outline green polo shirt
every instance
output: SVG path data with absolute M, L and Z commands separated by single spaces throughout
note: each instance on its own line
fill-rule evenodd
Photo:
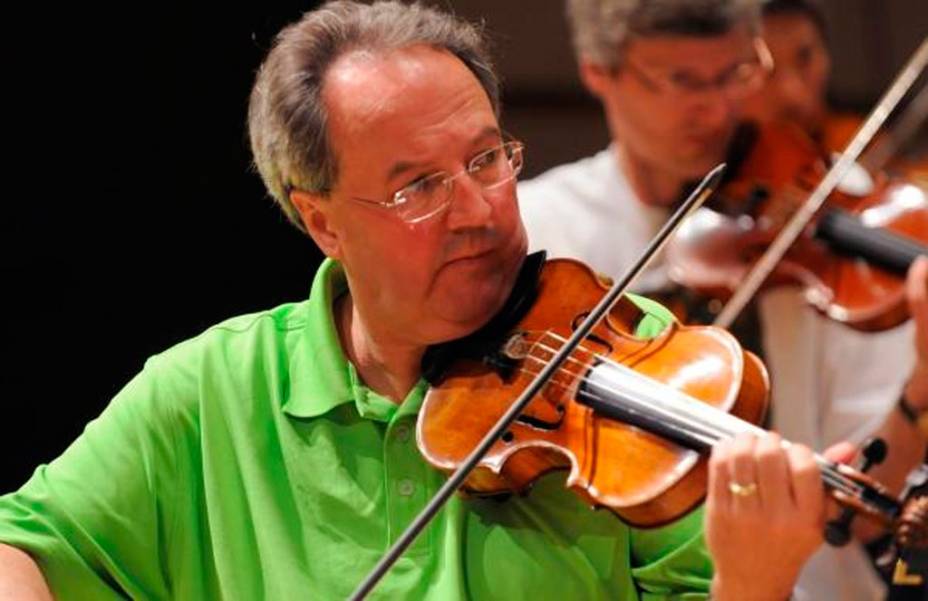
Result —
M 443 476 L 425 464 L 415 448 L 414 424 L 426 386 L 421 382 L 399 406 L 365 387 L 341 350 L 331 314 L 332 301 L 347 288 L 339 265 L 327 260 L 318 271 L 309 300 L 227 321 L 153 358 L 58 460 L 40 467 L 19 491 L 0 497 L 0 541 L 22 548 L 35 558 L 60 599 L 345 599 L 442 483 Z M 701 510 L 663 529 L 643 531 L 628 528 L 607 511 L 593 511 L 563 487 L 564 474 L 552 474 L 539 481 L 528 496 L 504 500 L 454 498 L 378 586 L 372 599 L 702 599 L 708 589 L 712 569 L 701 535 Z M 658 317 L 644 319 L 641 332 L 653 335 L 668 318 L 660 308 L 647 305 Z

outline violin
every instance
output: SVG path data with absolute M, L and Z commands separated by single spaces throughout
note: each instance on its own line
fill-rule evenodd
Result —
M 856 192 L 848 189 L 846 178 L 864 149 L 928 64 L 928 41 L 926 37 L 833 164 L 820 178 L 823 163 L 814 160 L 816 147 L 805 144 L 807 152 L 769 152 L 765 161 L 744 161 L 759 173 L 742 167 L 750 176 L 747 190 L 734 186 L 727 196 L 736 202 L 716 201 L 723 206 L 736 206 L 737 218 L 718 212 L 703 213 L 684 230 L 668 253 L 669 275 L 688 285 L 732 293 L 712 324 L 728 328 L 748 302 L 764 286 L 781 279 L 803 285 L 806 300 L 829 317 L 864 331 L 890 328 L 908 318 L 902 276 L 917 255 L 928 253 L 923 237 L 928 233 L 924 190 L 912 185 L 890 189 L 885 185 Z M 770 142 L 754 145 L 759 148 L 779 146 Z M 842 200 L 839 184 L 849 197 Z M 809 182 L 818 181 L 806 195 Z
M 905 113 L 898 119 L 889 132 L 877 137 L 860 158 L 859 164 L 870 173 L 886 173 L 899 177 L 924 189 L 928 189 L 928 157 L 923 152 L 905 156 L 897 152 L 920 127 L 928 110 L 928 88 L 923 88 L 915 100 L 911 101 Z M 820 130 L 815 138 L 821 148 L 830 153 L 837 153 L 846 147 L 863 123 L 863 116 L 850 113 L 828 112 L 825 116 Z
M 464 483 L 466 492 L 481 495 L 527 491 L 534 480 L 551 470 L 568 470 L 567 486 L 593 505 L 609 508 L 630 525 L 653 528 L 680 518 L 705 498 L 707 481 L 707 450 L 718 442 L 743 432 L 764 433 L 758 426 L 767 410 L 770 384 L 763 364 L 724 329 L 708 326 L 683 326 L 674 320 L 655 339 L 640 339 L 633 333 L 644 312 L 623 296 L 493 445 Z M 498 321 L 492 324 L 493 337 L 482 334 L 453 350 L 454 362 L 430 366 L 427 375 L 431 384 L 420 412 L 416 439 L 427 462 L 448 473 L 455 470 L 511 405 L 513 400 L 548 362 L 608 287 L 584 264 L 566 258 L 547 262 L 534 256 L 524 269 L 538 271 L 534 290 L 513 292 L 519 297 L 532 296 L 518 315 L 508 317 L 509 327 Z M 838 502 L 894 528 L 903 512 L 903 505 L 876 482 L 846 466 L 818 457 L 823 481 Z M 907 522 L 908 540 L 928 545 L 928 524 L 921 523 L 916 534 Z
M 820 147 L 829 152 L 839 152 L 846 146 L 863 122 L 862 116 L 856 114 L 831 111 L 827 111 L 821 123 L 821 128 L 816 137 Z
M 871 175 L 858 168 L 829 197 L 763 283 L 766 288 L 791 284 L 802 287 L 805 300 L 827 317 L 864 332 L 893 328 L 908 318 L 904 276 L 917 255 L 928 254 L 928 197 L 925 190 L 907 181 L 881 174 Z M 667 250 L 668 274 L 676 283 L 712 298 L 726 300 L 744 281 L 747 273 L 778 236 L 784 226 L 824 176 L 828 162 L 827 154 L 794 124 L 772 123 L 745 128 L 750 151 L 743 157 L 734 175 L 707 205 L 682 226 Z

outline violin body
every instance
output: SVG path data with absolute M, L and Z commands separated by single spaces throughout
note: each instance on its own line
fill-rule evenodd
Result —
M 632 301 L 623 297 L 539 394 L 471 474 L 464 487 L 469 493 L 482 495 L 527 491 L 536 477 L 553 470 L 568 470 L 567 485 L 594 506 L 606 506 L 628 523 L 641 527 L 656 526 L 675 520 L 697 505 L 706 494 L 707 456 L 654 433 L 660 426 L 647 417 L 635 424 L 614 420 L 580 400 L 586 375 L 605 360 L 628 367 L 636 373 L 750 422 L 759 423 L 766 411 L 770 387 L 766 371 L 756 356 L 745 352 L 727 331 L 710 327 L 685 327 L 672 321 L 658 337 L 644 341 L 632 334 L 643 311 Z M 418 423 L 417 438 L 422 455 L 434 466 L 449 473 L 457 467 L 510 406 L 512 402 L 607 290 L 602 280 L 580 262 L 562 259 L 547 262 L 540 273 L 538 299 L 514 328 L 504 335 L 502 347 L 485 357 L 459 360 L 443 374 L 426 395 Z
M 850 176 L 858 180 L 833 193 L 806 234 L 793 245 L 765 283 L 766 287 L 782 285 L 802 286 L 806 300 L 827 317 L 866 332 L 894 327 L 908 319 L 904 275 L 916 255 L 928 253 L 928 198 L 922 189 L 906 182 L 859 171 Z M 757 130 L 757 137 L 748 156 L 744 158 L 733 179 L 712 199 L 710 207 L 697 213 L 679 231 L 667 250 L 670 277 L 684 286 L 716 298 L 725 299 L 736 289 L 788 220 L 822 178 L 827 166 L 824 154 L 798 128 L 785 124 L 770 124 Z
M 863 116 L 853 113 L 829 111 L 824 115 L 817 138 L 820 137 L 820 144 L 827 152 L 841 152 L 852 139 L 854 135 L 864 122 Z
M 928 156 L 924 152 L 910 156 L 898 156 L 895 152 L 900 144 L 893 139 L 893 133 L 885 133 L 876 137 L 858 161 L 870 172 L 883 170 L 897 177 L 902 178 L 920 187 L 924 190 L 928 190 Z M 864 122 L 863 116 L 851 113 L 830 112 L 825 115 L 820 134 L 820 143 L 822 148 L 830 152 L 842 152 Z M 901 130 L 895 134 L 905 134 L 905 130 Z

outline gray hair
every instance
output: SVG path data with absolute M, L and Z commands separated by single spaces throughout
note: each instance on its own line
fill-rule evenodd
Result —
M 341 0 L 325 3 L 279 33 L 269 54 L 258 72 L 249 102 L 248 125 L 254 163 L 268 191 L 292 223 L 305 232 L 299 213 L 289 198 L 290 189 L 296 188 L 327 195 L 337 180 L 337 161 L 327 133 L 327 110 L 322 95 L 326 72 L 338 58 L 352 51 L 386 51 L 422 44 L 448 51 L 461 60 L 476 76 L 489 98 L 495 113 L 499 116 L 499 83 L 490 59 L 482 29 L 451 15 L 418 4 L 406 5 L 394 1 L 365 4 Z
M 647 37 L 661 35 L 686 35 L 707 37 L 725 34 L 738 24 L 747 22 L 754 31 L 759 31 L 759 0 L 567 0 L 567 15 L 571 28 L 574 46 L 578 60 L 589 61 L 607 68 L 617 68 L 621 61 L 621 54 L 629 40 L 635 37 Z

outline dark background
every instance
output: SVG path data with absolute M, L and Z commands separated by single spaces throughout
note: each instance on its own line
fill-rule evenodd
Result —
M 35 7 L 23 14 L 7 14 L 8 39 L 6 82 L 3 254 L 5 300 L 3 410 L 0 416 L 0 493 L 16 489 L 39 463 L 55 458 L 151 355 L 227 317 L 306 297 L 320 253 L 285 221 L 252 171 L 244 129 L 247 99 L 253 75 L 275 32 L 313 6 L 314 2 L 262 2 L 235 8 L 234 3 L 208 4 Z M 462 0 L 441 3 L 470 18 L 485 18 L 504 77 L 507 128 L 528 142 L 527 175 L 597 150 L 608 140 L 598 106 L 579 87 L 558 0 Z M 826 4 L 836 56 L 833 96 L 845 108 L 866 109 L 928 29 L 928 18 L 920 1 L 835 0 Z
M 81 7 L 17 20 L 34 24 L 19 33 L 5 96 L 14 104 L 7 114 L 6 216 L 3 226 L 6 321 L 3 412 L 0 416 L 3 464 L 0 470 L 0 493 L 19 487 L 38 463 L 54 459 L 142 365 L 146 357 L 195 334 L 226 317 L 305 297 L 320 255 L 313 244 L 288 225 L 250 168 L 244 128 L 248 92 L 256 69 L 274 33 L 306 9 L 306 2 L 277 3 L 271 11 L 266 5 L 163 7 L 153 10 L 139 6 Z

